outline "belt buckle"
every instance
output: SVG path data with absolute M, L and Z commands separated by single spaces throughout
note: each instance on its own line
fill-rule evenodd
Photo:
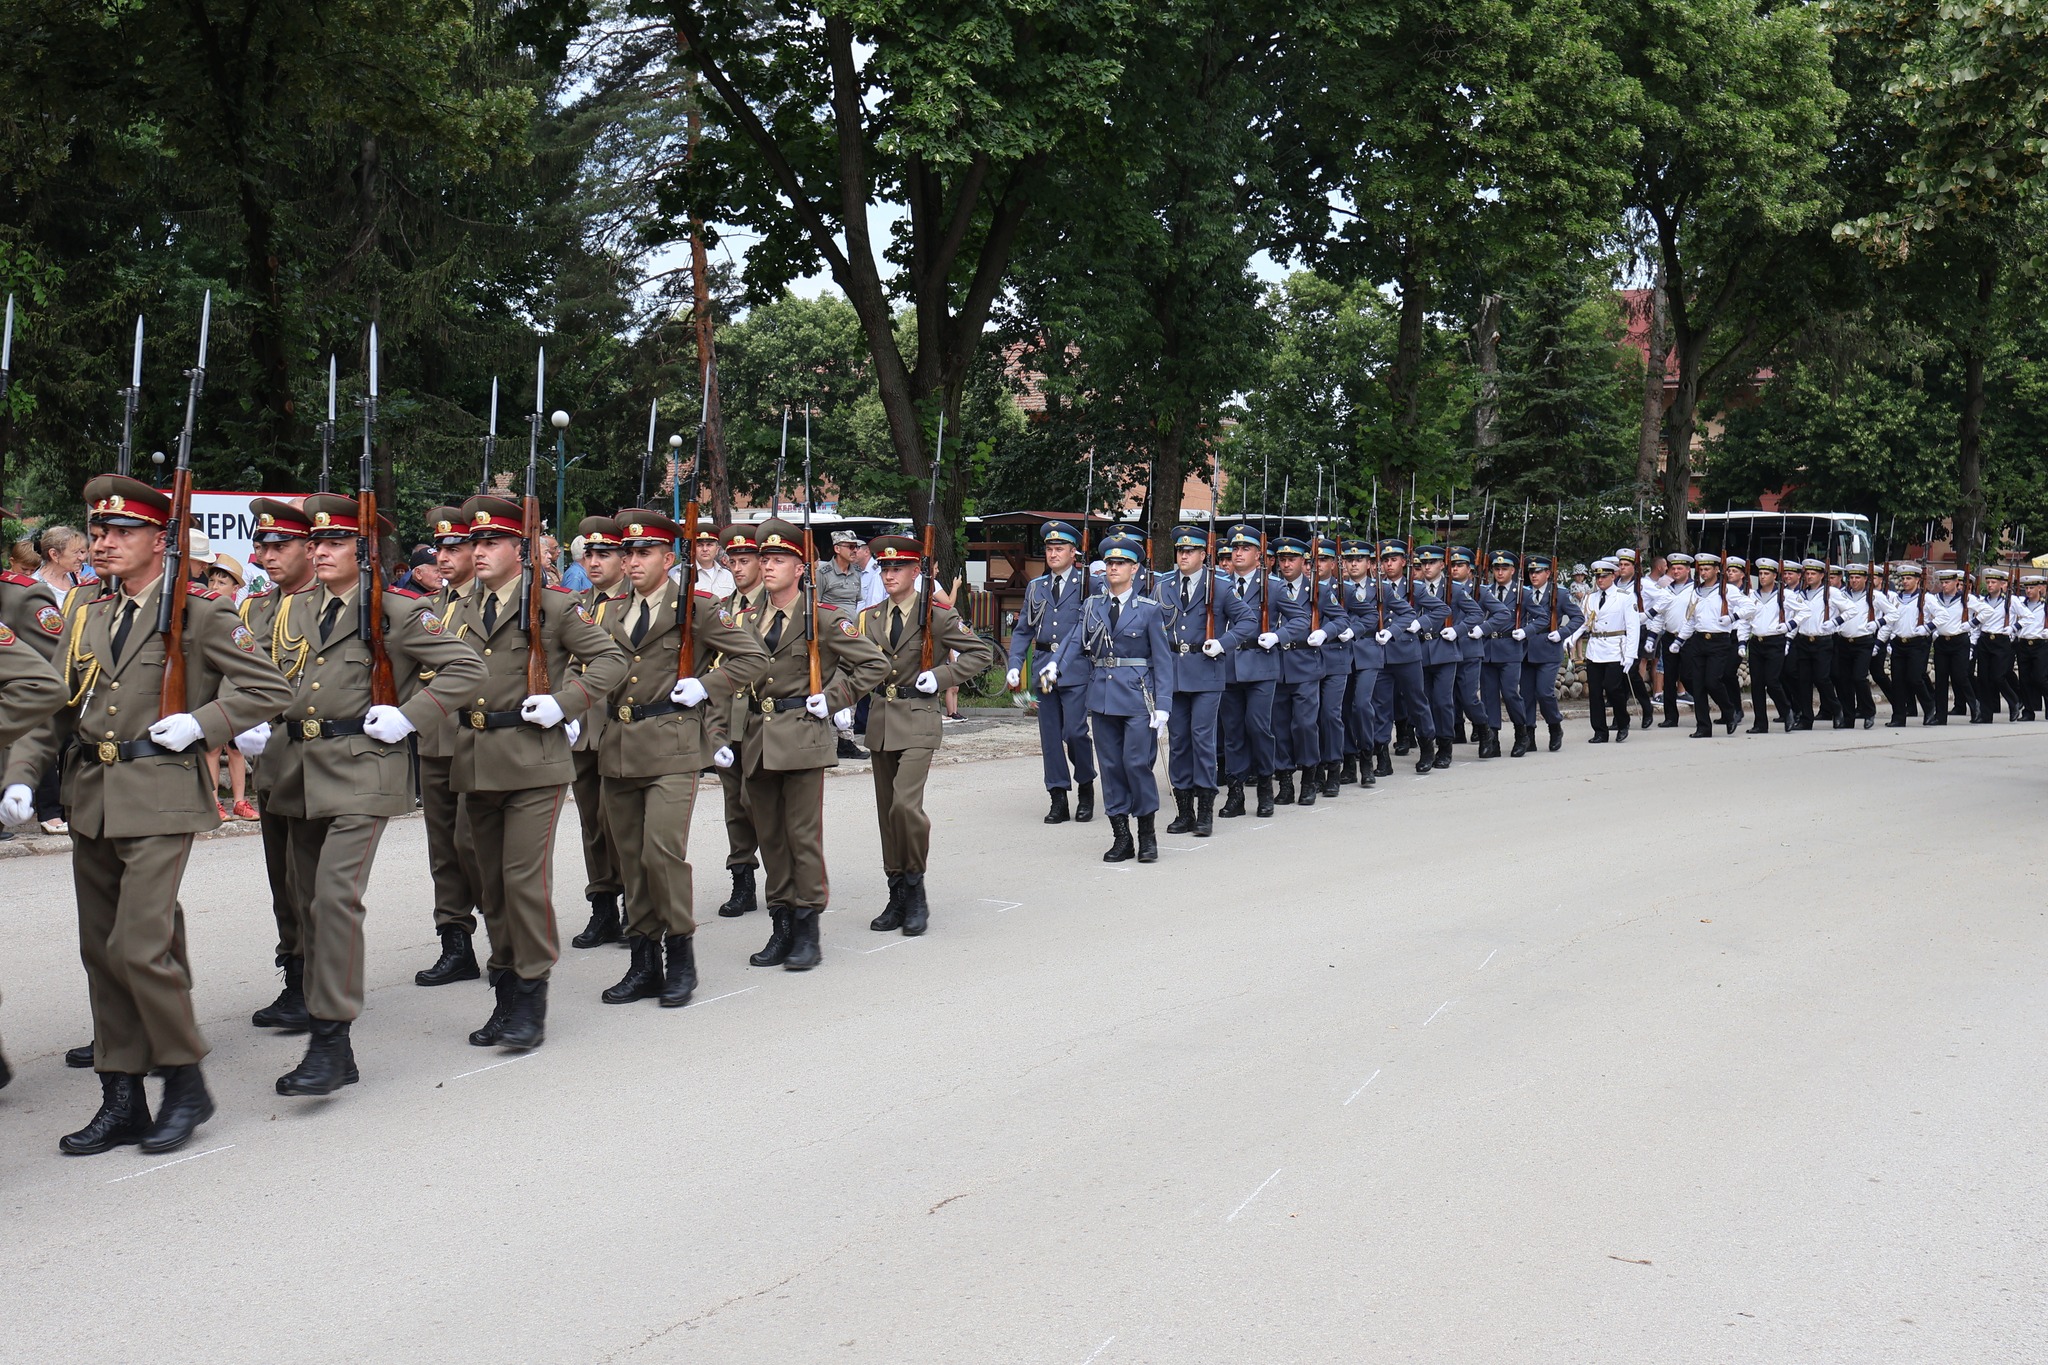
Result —
M 892 683 L 886 685 L 884 691 L 885 699 L 893 701 L 901 698 L 901 693 L 899 685 Z
M 770 715 L 774 713 L 775 709 L 775 704 L 773 699 L 769 698 L 761 698 L 759 702 L 760 710 L 763 715 Z
M 104 765 L 116 764 L 119 760 L 119 746 L 117 742 L 110 740 L 103 740 L 98 743 L 96 753 L 98 760 Z
M 633 712 L 633 706 L 629 704 L 621 704 L 616 709 L 615 714 L 617 719 L 622 722 L 630 722 L 634 719 Z
M 469 723 L 472 729 L 480 731 L 487 729 L 487 717 L 486 712 L 479 710 L 472 710 L 467 713 Z
M 299 722 L 300 735 L 303 739 L 310 740 L 319 738 L 321 734 L 321 722 L 313 719 L 304 719 Z

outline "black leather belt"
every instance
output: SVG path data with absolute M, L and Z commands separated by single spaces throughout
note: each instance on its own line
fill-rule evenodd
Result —
M 871 694 L 874 698 L 891 701 L 912 699 L 916 697 L 930 695 L 917 692 L 913 684 L 900 684 L 892 683 L 873 689 Z
M 108 740 L 93 742 L 79 741 L 79 747 L 102 764 L 109 765 L 148 757 L 177 756 L 180 751 L 171 750 L 145 739 L 122 742 Z
M 1185 655 L 1201 651 L 1199 645 L 1184 643 L 1174 643 L 1172 647 L 1175 654 L 1180 655 Z
M 502 711 L 491 711 L 471 709 L 463 712 L 463 722 L 469 729 L 484 730 L 510 728 L 525 723 L 520 711 L 516 710 Z
M 1696 631 L 1695 635 L 1699 638 L 1708 640 L 1722 638 L 1732 633 L 1727 631 L 1717 631 L 1713 632 L 1705 631 Z
M 326 738 L 359 736 L 365 734 L 365 723 L 362 718 L 344 720 L 324 720 L 304 719 L 287 722 L 285 728 L 288 739 L 295 742 Z
M 762 714 L 806 710 L 807 699 L 802 697 L 772 699 L 755 697 L 751 699 L 750 709 L 758 711 Z
M 620 704 L 614 709 L 614 717 L 621 722 L 631 722 L 681 712 L 689 709 L 682 704 L 666 698 L 659 701 L 640 705 Z

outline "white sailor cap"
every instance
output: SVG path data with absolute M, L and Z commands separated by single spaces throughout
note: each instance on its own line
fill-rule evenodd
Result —
M 1891 566 L 1893 571 L 1902 576 L 1919 577 L 1923 576 L 1923 569 L 1920 564 L 1913 562 L 1900 562 Z
M 1775 573 L 1780 567 L 1779 562 L 1775 558 L 1767 557 L 1759 557 L 1755 562 L 1753 567 L 1760 571 L 1768 570 Z
M 1617 563 L 1637 563 L 1639 558 L 1636 550 L 1632 547 L 1622 547 L 1616 551 L 1612 557 Z
M 1957 567 L 1941 567 L 1936 570 L 1936 578 L 1944 580 L 1954 580 L 1963 578 L 1963 571 Z
M 2009 581 L 2011 576 L 2008 570 L 1999 566 L 1983 566 L 1979 575 L 1981 579 L 1996 579 Z
M 1734 555 L 1727 556 L 1726 564 L 1729 568 L 1748 568 L 1747 562 L 1744 558 Z
M 1603 557 L 1596 560 L 1591 567 L 1594 574 L 1611 574 L 1618 570 L 1618 560 L 1612 557 Z
M 1870 567 L 1864 563 L 1852 561 L 1844 565 L 1844 571 L 1851 575 L 1867 575 Z
M 2019 581 L 2024 586 L 2030 586 L 2048 584 L 2048 575 L 2037 573 L 2026 573 L 2021 575 Z
M 1694 562 L 1693 556 L 1684 552 L 1676 552 L 1667 556 L 1667 563 L 1674 566 L 1690 567 Z
M 1723 562 L 1718 554 L 1711 552 L 1702 552 L 1694 557 L 1694 564 L 1699 567 L 1718 567 Z
M 1816 557 L 1807 557 L 1802 560 L 1800 566 L 1803 570 L 1818 571 L 1825 571 L 1828 567 L 1825 561 Z

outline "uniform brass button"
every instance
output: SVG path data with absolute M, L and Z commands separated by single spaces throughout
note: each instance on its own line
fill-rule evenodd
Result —
M 486 657 L 491 656 L 493 652 L 491 648 L 487 647 L 483 652 Z
M 325 660 L 323 655 L 315 658 L 314 662 L 317 664 L 324 664 Z
M 637 676 L 629 677 L 629 683 L 637 683 L 638 681 Z
M 119 681 L 115 681 L 111 683 L 111 688 L 114 690 L 118 690 L 121 685 Z
M 316 708 L 309 706 L 306 709 L 308 715 L 312 715 L 316 714 Z
M 321 685 L 319 682 L 316 681 L 311 684 L 310 690 L 319 690 Z
M 110 705 L 108 708 L 108 715 L 118 714 L 118 707 Z
M 642 656 L 638 654 L 633 656 L 635 663 L 641 660 Z

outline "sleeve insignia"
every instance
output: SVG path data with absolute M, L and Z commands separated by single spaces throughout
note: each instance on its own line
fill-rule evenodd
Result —
M 586 624 L 595 624 L 595 618 L 589 606 L 579 603 L 575 608 L 576 615 Z
M 0 647 L 12 645 L 16 638 L 14 634 L 4 623 L 0 623 Z
M 63 614 L 53 605 L 46 605 L 39 608 L 36 613 L 36 621 L 39 627 L 49 635 L 60 635 L 64 625 Z
M 442 619 L 430 611 L 422 611 L 419 616 L 420 625 L 429 635 L 441 635 L 444 630 L 444 624 Z
M 859 638 L 860 632 L 855 622 L 851 619 L 842 615 L 838 617 L 837 623 L 842 633 L 848 637 Z
M 717 616 L 720 624 L 728 628 L 736 627 L 736 619 L 730 606 L 721 603 L 717 609 Z
M 246 625 L 238 624 L 232 629 L 231 636 L 234 643 L 245 652 L 254 653 L 258 646 L 257 638 Z

